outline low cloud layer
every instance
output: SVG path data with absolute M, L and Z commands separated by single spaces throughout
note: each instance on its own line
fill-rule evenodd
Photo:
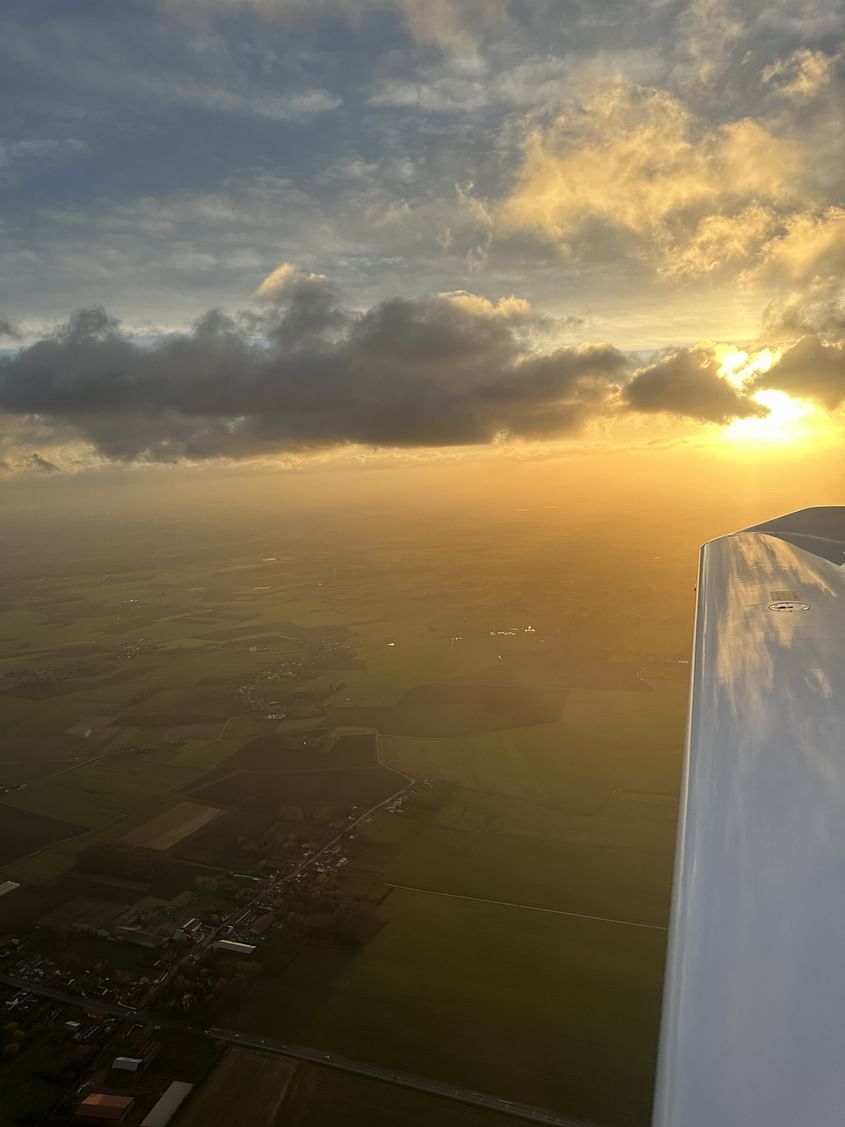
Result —
M 845 402 L 845 341 L 830 341 L 816 335 L 804 337 L 785 352 L 777 364 L 757 380 L 757 387 L 783 391 L 795 396 L 812 400 L 829 410 L 835 410 Z
M 629 366 L 623 354 L 609 345 L 585 345 L 537 353 L 528 344 L 533 327 L 543 325 L 518 298 L 495 303 L 467 294 L 445 294 L 432 299 L 390 299 L 359 315 L 344 311 L 330 282 L 318 275 L 302 275 L 287 267 L 278 269 L 260 289 L 263 305 L 232 317 L 215 310 L 203 316 L 190 334 L 165 337 L 148 346 L 129 339 L 101 307 L 81 310 L 54 334 L 0 361 L 0 410 L 10 416 L 51 420 L 65 435 L 69 429 L 107 459 L 166 461 L 220 457 L 240 458 L 353 443 L 375 446 L 435 446 L 489 442 L 501 436 L 534 437 L 564 434 L 607 408 Z
M 678 417 L 716 425 L 768 412 L 753 396 L 762 389 L 784 390 L 834 411 L 845 399 L 845 348 L 814 333 L 780 350 L 768 370 L 740 384 L 727 378 L 714 345 L 672 350 L 644 366 L 608 343 L 549 347 L 552 323 L 519 297 L 490 298 L 460 290 L 427 298 L 391 298 L 362 313 L 346 310 L 329 278 L 282 263 L 256 289 L 256 305 L 233 315 L 211 309 L 188 332 L 138 342 L 99 306 L 80 310 L 55 332 L 0 359 L 0 455 L 17 450 L 20 469 L 47 469 L 47 458 L 20 459 L 36 443 L 44 451 L 75 443 L 107 460 L 161 462 L 221 458 L 242 459 L 356 444 L 372 447 L 433 447 L 490 443 L 502 439 L 548 439 L 574 433 L 592 418 L 635 414 Z
M 624 391 L 624 400 L 629 408 L 638 412 L 653 413 L 657 412 L 692 418 L 699 421 L 726 424 L 733 418 L 766 415 L 766 409 L 742 394 L 720 374 L 718 362 L 712 351 L 705 349 L 690 349 L 673 352 L 652 365 L 636 372 Z

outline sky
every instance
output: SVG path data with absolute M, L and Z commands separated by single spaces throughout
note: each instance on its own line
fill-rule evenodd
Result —
M 720 442 L 737 452 L 764 445 L 840 442 L 845 398 L 845 9 L 835 0 L 320 0 L 5 0 L 0 18 L 0 477 L 47 476 L 116 467 L 270 463 L 468 451 L 546 451 L 561 446 Z

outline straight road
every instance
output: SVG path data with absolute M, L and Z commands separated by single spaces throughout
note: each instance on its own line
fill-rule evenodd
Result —
M 249 1047 L 340 1070 L 513 1116 L 524 1120 L 559 1127 L 590 1127 L 590 1125 L 544 1109 L 427 1078 L 393 1070 L 385 1067 L 308 1047 L 217 1027 L 205 1027 L 189 1022 L 157 1015 L 148 1011 L 86 998 L 0 972 L 0 983 L 66 1004 L 91 1010 L 96 1010 L 118 1018 L 152 1022 L 162 1027 L 188 1033 L 237 1046 Z
M 623 926 L 653 930 L 666 931 L 667 926 L 617 918 L 600 916 L 514 902 L 509 902 L 406 885 L 389 882 L 384 882 L 391 888 L 420 894 L 525 910 L 550 914 Z

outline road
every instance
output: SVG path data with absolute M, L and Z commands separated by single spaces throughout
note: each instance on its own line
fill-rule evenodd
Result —
M 152 1022 L 159 1026 L 231 1044 L 284 1055 L 291 1058 L 345 1071 L 373 1079 L 513 1116 L 528 1121 L 560 1127 L 590 1127 L 590 1125 L 544 1109 L 431 1079 L 393 1070 L 373 1063 L 351 1059 L 338 1054 L 223 1028 L 202 1026 L 182 1020 L 157 1015 L 148 1011 L 86 998 L 0 972 L 0 983 L 65 1004 L 101 1012 L 118 1018 Z
M 255 896 L 249 903 L 237 905 L 212 931 L 203 934 L 193 946 L 178 959 L 159 982 L 153 982 L 141 1004 L 141 1010 L 146 1013 L 169 983 L 189 961 L 195 960 L 212 945 L 215 940 L 226 934 L 226 927 L 235 926 L 245 918 L 256 903 L 269 892 L 291 881 L 322 857 L 337 844 L 341 842 L 358 826 L 375 812 L 403 795 L 416 782 L 412 777 L 382 762 L 378 745 L 378 734 L 374 733 L 376 744 L 376 754 L 378 765 L 400 776 L 405 780 L 405 785 L 394 793 L 374 805 L 345 826 L 340 832 L 321 848 L 309 856 L 291 871 L 281 876 L 263 881 Z
M 401 797 L 417 780 L 399 769 L 383 762 L 378 742 L 379 733 L 374 729 L 346 729 L 340 728 L 335 731 L 343 734 L 348 731 L 365 732 L 373 734 L 375 738 L 377 762 L 379 766 L 400 776 L 406 780 L 405 785 L 395 792 L 377 803 L 344 827 L 342 831 L 298 866 L 280 879 L 280 883 L 290 881 L 303 871 L 312 865 L 332 848 L 350 834 L 354 829 L 380 809 Z
M 390 888 L 426 895 L 473 902 L 561 916 L 643 929 L 666 931 L 667 926 L 643 922 L 581 913 L 553 908 L 472 896 L 394 883 L 386 882 Z

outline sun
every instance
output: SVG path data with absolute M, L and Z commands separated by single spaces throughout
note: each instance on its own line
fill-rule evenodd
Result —
M 767 409 L 767 415 L 734 419 L 722 432 L 722 437 L 727 441 L 751 444 L 792 444 L 814 437 L 816 430 L 814 426 L 818 412 L 814 406 L 806 401 L 793 398 L 784 392 L 775 390 L 762 390 L 755 393 L 750 399 Z
M 740 350 L 717 350 L 720 365 L 719 370 L 721 375 L 737 389 L 743 389 L 748 382 L 758 375 L 768 371 L 781 355 L 781 350 L 766 348 L 753 354 Z
M 762 389 L 749 394 L 749 399 L 766 410 L 767 414 L 735 419 L 721 431 L 721 437 L 729 442 L 747 445 L 787 445 L 817 437 L 821 414 L 812 403 L 777 390 Z M 754 378 L 769 370 L 780 357 L 780 350 L 766 348 L 752 354 L 742 350 L 725 350 L 719 355 L 720 373 L 735 389 L 747 392 L 748 386 Z

